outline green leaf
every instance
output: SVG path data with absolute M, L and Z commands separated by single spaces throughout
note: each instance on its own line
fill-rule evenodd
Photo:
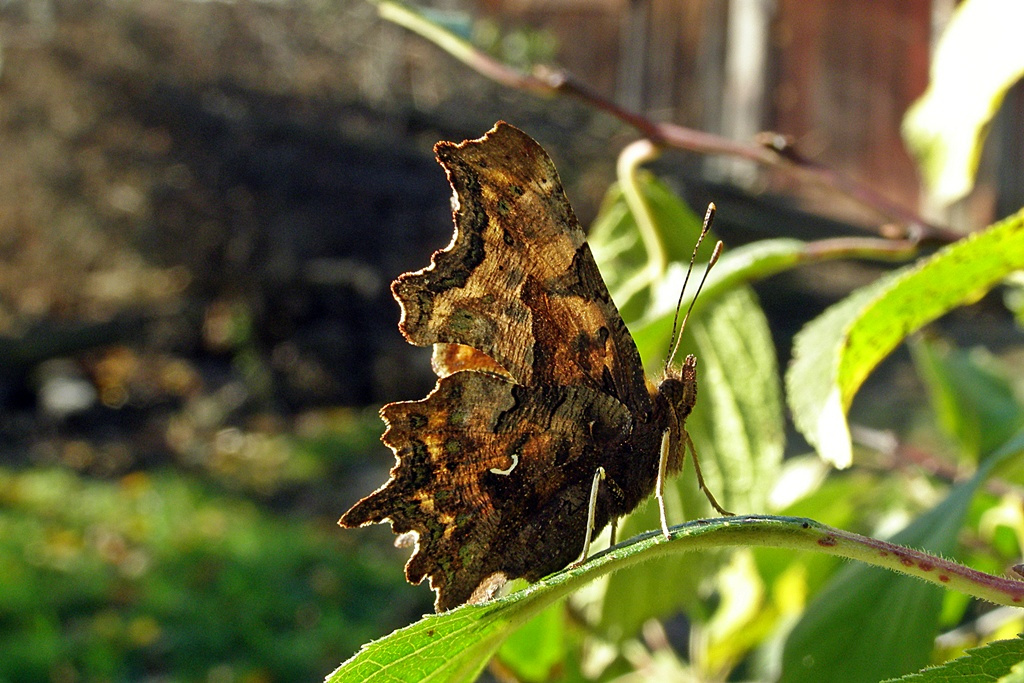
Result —
M 903 138 L 917 160 L 932 198 L 943 203 L 950 203 L 964 196 L 973 185 L 988 124 L 996 113 L 1007 91 L 1024 73 L 1024 44 L 1019 31 L 1024 22 L 1024 3 L 1001 0 L 967 0 L 960 4 L 939 41 L 932 63 L 930 84 L 924 95 L 908 110 L 903 123 Z
M 692 618 L 702 620 L 707 617 L 698 598 L 701 583 L 713 577 L 721 562 L 720 558 L 708 553 L 676 554 L 652 560 L 629 572 L 619 572 L 609 577 L 604 588 L 595 598 L 597 602 L 597 628 L 602 635 L 613 642 L 618 642 L 635 636 L 646 621 L 683 611 Z M 660 527 L 659 509 L 653 496 L 620 522 L 619 531 L 622 536 L 628 537 Z M 666 505 L 671 521 L 673 512 L 681 507 L 679 486 L 667 485 L 666 490 Z
M 697 447 L 708 483 L 722 493 L 721 502 L 740 511 L 763 510 L 778 471 L 784 443 L 781 391 L 774 347 L 766 318 L 749 287 L 740 287 L 721 294 L 702 309 L 698 317 L 691 317 L 680 353 L 693 353 L 697 356 L 698 400 L 693 413 L 687 420 L 687 428 Z M 657 359 L 668 348 L 671 317 L 667 315 L 636 328 L 633 336 L 644 357 Z M 688 504 L 684 512 L 689 515 L 706 515 L 710 508 L 703 504 L 697 507 Z M 681 480 L 692 476 L 692 467 L 686 466 Z M 684 485 L 684 490 L 695 490 L 696 480 Z
M 738 511 L 763 510 L 781 461 L 784 442 L 781 390 L 775 352 L 767 322 L 754 295 L 744 282 L 755 272 L 763 272 L 766 262 L 777 268 L 791 267 L 801 259 L 804 244 L 793 240 L 776 240 L 726 253 L 712 272 L 717 286 L 710 283 L 701 296 L 702 308 L 690 319 L 682 353 L 694 352 L 698 359 L 699 400 L 686 425 L 696 445 L 707 485 L 726 508 Z M 640 173 L 636 182 L 665 255 L 673 261 L 660 282 L 647 281 L 647 251 L 637 235 L 636 222 L 620 190 L 611 189 L 589 239 L 616 302 L 628 299 L 633 305 L 623 312 L 642 356 L 651 365 L 660 365 L 669 348 L 673 314 L 692 249 L 700 229 L 700 220 L 676 195 L 649 174 Z M 696 597 L 700 579 L 712 576 L 719 560 L 705 555 L 679 555 L 656 560 L 629 574 L 611 576 L 601 602 L 599 625 L 611 639 L 631 637 L 647 619 L 674 613 L 682 607 L 695 618 L 700 608 Z M 687 463 L 682 474 L 666 488 L 666 505 L 671 521 L 706 517 L 712 510 L 698 487 L 692 465 Z M 659 526 L 658 507 L 650 502 L 621 521 L 620 533 L 627 537 Z M 640 282 L 645 288 L 622 292 L 621 288 L 637 287 Z
M 812 550 L 852 558 L 908 572 L 932 582 L 941 581 L 1004 605 L 1020 599 L 1017 583 L 992 577 L 984 579 L 962 567 L 957 568 L 934 556 L 908 562 L 898 551 L 878 553 L 878 543 L 807 519 L 749 515 L 700 520 L 673 528 L 670 541 L 655 530 L 590 558 L 585 565 L 557 573 L 505 598 L 481 605 L 466 605 L 439 615 L 428 615 L 419 622 L 369 644 L 329 676 L 327 682 L 356 681 L 470 681 L 510 633 L 528 619 L 592 580 L 666 555 L 735 546 L 764 545 L 796 551 Z M 957 512 L 952 505 L 931 515 L 938 523 L 926 525 L 928 534 L 906 533 L 910 540 L 945 538 L 945 525 L 956 526 L 945 512 Z M 986 462 L 986 472 L 1006 456 L 1020 453 L 1024 439 L 1007 446 L 1002 455 Z M 946 567 L 944 576 L 932 570 L 936 562 Z
M 353 657 L 327 677 L 327 683 L 386 681 L 445 681 L 474 680 L 507 634 L 507 623 L 496 620 L 480 620 L 477 615 L 464 612 L 460 614 L 449 613 L 438 616 L 429 615 L 419 622 L 366 645 Z
M 860 564 L 846 565 L 807 608 L 785 644 L 781 683 L 795 683 L 835 680 L 849 683 L 870 682 L 920 669 L 928 663 L 942 606 L 942 590 L 936 586 Z M 982 479 L 977 477 L 956 487 L 945 500 L 894 537 L 893 542 L 948 555 L 955 549 L 957 536 L 972 497 Z
M 826 260 L 843 257 L 843 253 L 813 252 L 812 245 L 793 239 L 764 240 L 734 248 L 726 248 L 709 274 L 689 320 L 699 320 L 703 315 L 703 309 L 716 301 L 719 296 L 742 287 L 755 279 L 767 277 L 811 261 Z M 652 365 L 663 359 L 657 356 L 665 354 L 671 330 L 673 317 L 681 288 L 685 280 L 689 256 L 686 261 L 677 261 L 670 263 L 663 277 L 651 286 L 646 309 L 638 314 L 639 319 L 624 318 L 631 329 L 645 362 Z M 695 278 L 698 279 L 704 266 L 699 263 L 695 265 L 696 276 L 692 276 L 682 303 L 684 312 L 689 305 L 696 290 Z
M 1024 272 L 1016 272 L 1007 278 L 1006 283 L 1006 289 L 1004 295 L 1004 301 L 1006 306 L 1014 316 L 1018 327 L 1024 328 Z
M 976 301 L 1011 272 L 1024 267 L 1024 212 L 1020 212 L 982 232 L 974 234 L 913 265 L 891 273 L 836 304 L 800 332 L 794 342 L 794 360 L 786 376 L 787 396 L 796 426 L 823 458 L 839 467 L 847 467 L 853 459 L 845 414 L 855 393 L 872 369 L 910 333 L 956 307 Z
M 995 641 L 978 648 L 969 649 L 963 656 L 939 666 L 927 668 L 921 671 L 896 679 L 891 679 L 885 683 L 947 683 L 954 681 L 961 683 L 1024 683 L 1024 640 L 1018 639 Z
M 767 322 L 752 292 L 744 286 L 721 295 L 690 321 L 682 352 L 694 352 L 697 357 L 699 399 L 686 424 L 697 450 L 706 484 L 726 509 L 741 513 L 764 510 L 782 461 L 784 438 L 781 390 L 775 352 Z M 608 630 L 615 628 L 622 637 L 632 636 L 648 618 L 664 616 L 684 608 L 693 619 L 705 618 L 697 599 L 702 581 L 711 580 L 725 556 L 703 554 L 672 556 L 646 564 L 630 574 L 611 576 L 602 607 L 601 625 Z M 704 494 L 699 489 L 692 463 L 687 460 L 681 474 L 666 486 L 666 506 L 670 523 L 714 515 Z M 652 501 L 622 521 L 623 535 L 659 527 L 658 507 Z M 666 349 L 670 327 L 662 319 L 659 330 L 648 326 L 638 329 L 635 336 L 642 349 Z M 666 593 L 668 585 L 676 588 Z
M 680 353 L 693 352 L 698 356 L 699 401 L 687 425 L 702 457 L 709 486 L 719 484 L 722 504 L 742 510 L 762 510 L 780 464 L 784 440 L 783 421 L 776 357 L 768 324 L 752 290 L 744 286 L 748 280 L 794 266 L 805 258 L 805 244 L 795 240 L 771 240 L 725 252 L 713 270 L 692 318 Z M 670 266 L 661 281 L 649 283 L 642 297 L 648 305 L 623 313 L 621 288 L 636 282 L 637 273 L 645 272 L 647 251 L 637 236 L 636 222 L 620 189 L 611 188 L 589 239 L 600 269 L 648 367 L 659 367 L 669 349 L 673 315 L 691 253 L 700 229 L 700 219 L 670 189 L 648 173 L 638 173 L 634 180 Z M 710 508 L 704 503 L 694 506 L 690 500 L 686 516 L 705 515 Z M 696 490 L 691 468 L 684 469 L 683 492 Z
M 630 327 L 650 325 L 666 339 L 671 329 L 671 321 L 693 249 L 702 225 L 700 217 L 662 182 L 648 172 L 637 173 L 635 183 L 660 241 L 659 248 L 668 260 L 667 268 L 656 277 L 652 277 L 647 251 L 630 208 L 619 185 L 614 183 L 606 194 L 598 215 L 591 227 L 588 240 L 603 277 L 624 320 Z M 722 293 L 754 280 L 778 273 L 808 262 L 846 257 L 852 254 L 842 249 L 831 251 L 795 239 L 782 238 L 761 241 L 725 250 L 709 276 L 695 309 L 695 313 Z M 698 259 L 710 257 L 714 240 L 713 235 L 703 242 L 694 272 L 698 280 L 703 268 Z M 641 348 L 641 355 L 651 364 L 664 359 L 652 357 L 665 351 L 659 348 L 648 357 Z M 688 304 L 696 287 L 692 277 L 684 304 Z
M 787 640 L 783 654 L 783 672 L 779 683 L 800 683 L 804 681 L 839 680 L 852 683 L 874 681 L 911 672 L 926 665 L 931 654 L 942 608 L 943 593 L 938 587 L 861 564 L 845 566 L 811 603 Z M 1024 448 L 1024 434 L 1019 434 L 1004 443 L 978 470 L 971 479 L 955 485 L 945 500 L 917 519 L 891 539 L 893 543 L 926 550 L 939 555 L 952 555 L 957 545 L 957 538 L 974 496 L 980 486 L 1002 466 L 1015 460 Z
M 697 355 L 700 399 L 687 427 L 698 446 L 698 454 L 709 463 L 704 469 L 704 476 L 735 513 L 766 510 L 768 495 L 775 483 L 781 465 L 785 441 L 781 381 L 774 347 L 767 321 L 751 289 L 745 286 L 724 294 L 704 310 L 699 320 L 691 329 Z M 687 490 L 696 491 L 695 481 Z
M 664 554 L 668 544 L 660 533 L 650 533 L 626 545 L 593 557 L 582 567 L 562 571 L 509 596 L 483 605 L 468 605 L 437 615 L 427 615 L 420 621 L 366 645 L 355 655 L 327 677 L 327 683 L 414 681 L 461 682 L 473 680 L 504 641 L 522 624 L 586 583 L 611 572 Z M 715 520 L 683 531 L 683 537 L 675 539 L 676 548 L 699 549 L 705 546 L 704 537 L 714 530 L 729 530 L 726 520 Z
M 607 191 L 598 214 L 591 227 L 588 240 L 603 277 L 624 320 L 628 323 L 642 317 L 650 303 L 651 287 L 659 282 L 662 275 L 652 276 L 647 250 L 620 185 L 616 182 Z M 649 173 L 643 172 L 637 174 L 635 183 L 657 231 L 661 249 L 669 261 L 688 263 L 701 227 L 701 219 L 662 182 Z M 710 255 L 710 244 L 701 251 Z
M 546 681 L 551 679 L 553 670 L 566 656 L 566 620 L 565 611 L 560 603 L 555 603 L 545 609 L 512 634 L 503 644 L 497 654 L 502 663 L 516 675 L 516 679 L 522 681 Z
M 926 384 L 933 409 L 943 430 L 956 440 L 963 453 L 974 463 L 1000 446 L 1024 426 L 1024 407 L 1017 397 L 1005 370 L 994 356 L 981 347 L 969 351 L 955 350 L 924 338 L 917 338 L 909 345 L 919 374 Z

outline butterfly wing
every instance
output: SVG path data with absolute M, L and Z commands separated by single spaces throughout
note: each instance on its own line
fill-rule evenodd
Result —
M 414 584 L 429 576 L 438 611 L 488 597 L 488 591 L 508 579 L 524 577 L 532 581 L 565 566 L 577 556 L 583 546 L 592 476 L 601 459 L 611 456 L 629 432 L 631 417 L 619 401 L 587 387 L 525 387 L 497 374 L 463 370 L 439 379 L 434 391 L 423 400 L 388 404 L 381 412 L 388 427 L 382 439 L 395 453 L 397 462 L 387 484 L 352 507 L 339 522 L 350 528 L 390 520 L 395 533 L 417 532 L 417 548 L 406 568 L 407 579 Z M 605 489 L 598 507 L 596 527 L 603 528 L 617 503 Z
M 535 580 L 568 564 L 581 552 L 585 537 L 590 490 L 596 469 L 602 465 L 609 475 L 598 499 L 595 529 L 600 530 L 611 516 L 629 511 L 653 489 L 662 428 L 645 381 L 638 351 L 608 293 L 549 157 L 535 141 L 513 127 L 500 122 L 483 138 L 458 144 L 440 143 L 434 148 L 454 190 L 455 233 L 450 245 L 434 254 L 430 267 L 398 277 L 391 289 L 402 307 L 401 332 L 415 345 L 435 345 L 433 365 L 440 379 L 426 400 L 386 405 L 381 414 L 388 426 L 382 440 L 396 453 L 390 481 L 347 511 L 339 523 L 352 527 L 389 520 L 397 533 L 417 532 L 417 548 L 405 570 L 414 584 L 429 576 L 439 610 L 484 597 L 508 577 Z
M 429 268 L 400 276 L 391 287 L 402 308 L 401 331 L 414 344 L 454 343 L 469 346 L 491 357 L 521 385 L 587 385 L 620 400 L 641 422 L 650 418 L 653 409 L 637 349 L 603 282 L 581 228 L 569 204 L 551 159 L 537 142 L 513 126 L 500 122 L 485 137 L 457 144 L 441 142 L 434 149 L 453 187 L 456 230 L 450 245 L 434 254 Z

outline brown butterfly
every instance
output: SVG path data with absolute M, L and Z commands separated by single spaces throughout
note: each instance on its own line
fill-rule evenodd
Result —
M 646 380 L 638 351 L 610 296 L 550 158 L 534 139 L 501 121 L 482 138 L 457 144 L 440 141 L 434 150 L 453 188 L 455 233 L 450 244 L 433 255 L 430 267 L 398 277 L 391 290 L 403 309 L 399 329 L 413 345 L 434 345 L 433 367 L 440 379 L 424 400 L 388 404 L 380 412 L 387 426 L 382 440 L 397 456 L 390 480 L 345 513 L 339 523 L 348 528 L 389 520 L 395 533 L 415 532 L 417 547 L 405 569 L 411 584 L 429 576 L 438 611 L 487 598 L 506 580 L 521 577 L 533 582 L 584 556 L 592 535 L 631 510 L 657 489 L 659 497 L 665 476 L 680 469 L 690 440 L 684 424 L 696 401 L 696 359 L 688 355 L 680 370 L 668 370 L 657 385 Z M 706 489 L 701 485 L 717 510 L 727 515 Z

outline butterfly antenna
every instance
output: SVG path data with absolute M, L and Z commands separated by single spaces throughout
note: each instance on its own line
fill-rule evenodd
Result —
M 694 305 L 712 267 L 717 261 L 723 248 L 723 242 L 717 241 L 713 253 L 706 267 L 702 278 L 681 323 L 679 319 L 682 303 L 688 282 L 694 266 L 698 251 L 704 238 L 710 231 L 716 210 L 715 203 L 709 203 L 704 219 L 701 231 L 693 250 L 689 266 L 681 289 L 675 310 L 671 335 L 672 346 L 665 362 L 664 372 L 668 370 L 678 350 L 686 324 Z

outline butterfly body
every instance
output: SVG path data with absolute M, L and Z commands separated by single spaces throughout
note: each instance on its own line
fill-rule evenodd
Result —
M 399 328 L 414 345 L 434 345 L 433 366 L 439 378 L 434 390 L 421 401 L 391 403 L 380 411 L 387 427 L 382 439 L 395 453 L 397 461 L 387 484 L 354 505 L 339 521 L 344 526 L 357 526 L 389 520 L 395 533 L 416 532 L 418 545 L 405 570 L 413 584 L 429 576 L 438 611 L 486 598 L 505 580 L 522 577 L 533 582 L 572 563 L 589 538 L 588 509 L 595 472 L 604 470 L 594 509 L 594 533 L 633 509 L 653 492 L 660 477 L 679 468 L 686 443 L 685 422 L 696 400 L 696 366 L 692 356 L 656 386 L 646 380 L 637 349 L 609 294 L 549 157 L 527 134 L 501 122 L 483 138 L 458 144 L 440 143 L 434 148 L 453 188 L 456 231 L 450 244 L 433 255 L 430 267 L 400 276 L 391 287 L 403 310 Z M 662 464 L 662 447 L 667 435 L 668 456 Z

